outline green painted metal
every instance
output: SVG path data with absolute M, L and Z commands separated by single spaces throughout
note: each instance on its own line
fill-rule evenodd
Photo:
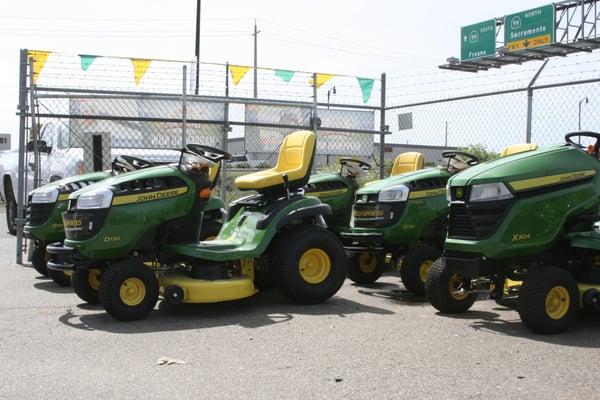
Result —
M 531 183 L 530 190 L 513 191 L 515 196 L 511 207 L 499 226 L 490 237 L 479 240 L 465 240 L 449 237 L 445 240 L 444 250 L 483 255 L 491 259 L 511 258 L 537 255 L 547 250 L 564 237 L 563 228 L 568 220 L 575 216 L 588 212 L 597 212 L 600 204 L 600 163 L 588 154 L 571 146 L 551 146 L 535 151 L 518 154 L 477 166 L 456 175 L 449 180 L 449 186 L 467 188 L 473 185 L 496 182 L 502 182 L 509 187 L 511 182 L 528 179 Z M 578 181 L 581 171 L 591 171 L 590 179 Z M 547 185 L 548 176 L 558 176 L 562 179 Z
M 461 27 L 461 61 L 466 61 L 494 55 L 496 47 L 496 19 L 491 19 L 467 26 Z

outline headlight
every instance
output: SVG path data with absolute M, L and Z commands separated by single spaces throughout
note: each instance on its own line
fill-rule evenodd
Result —
M 77 199 L 77 209 L 97 209 L 108 208 L 111 204 L 113 193 L 110 189 L 100 189 L 96 190 L 82 194 Z
M 397 185 L 384 189 L 379 192 L 378 199 L 379 202 L 396 202 L 407 201 L 410 190 L 406 185 Z
M 476 202 L 493 201 L 505 199 L 512 198 L 513 196 L 506 186 L 502 183 L 491 183 L 489 184 L 473 185 L 471 189 L 470 198 L 469 200 L 472 202 Z
M 46 188 L 41 188 L 33 191 L 32 196 L 31 203 L 52 203 L 56 202 L 59 194 L 58 188 L 54 187 L 50 187 Z
M 446 200 L 450 203 L 452 199 L 451 196 L 451 190 L 449 185 L 447 185 L 446 188 Z

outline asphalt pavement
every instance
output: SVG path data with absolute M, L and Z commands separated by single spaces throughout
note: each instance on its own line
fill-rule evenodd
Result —
M 210 305 L 174 307 L 161 302 L 146 320 L 126 323 L 114 321 L 98 307 L 83 304 L 70 288 L 60 288 L 28 267 L 15 264 L 15 239 L 7 234 L 3 212 L 0 216 L 0 270 L 4 273 L 0 283 L 0 398 L 13 399 L 422 399 L 559 399 L 598 398 L 597 384 L 600 361 L 600 316 L 584 316 L 567 333 L 551 336 L 533 335 L 521 324 L 517 313 L 498 306 L 490 300 L 477 302 L 470 312 L 456 316 L 440 316 L 424 299 L 405 292 L 398 278 L 391 273 L 372 286 L 360 287 L 348 281 L 334 298 L 321 305 L 303 306 L 293 304 L 274 291 L 263 292 L 248 300 Z

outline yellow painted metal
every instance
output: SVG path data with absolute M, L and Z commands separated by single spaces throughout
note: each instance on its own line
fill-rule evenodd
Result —
M 453 274 L 450 278 L 449 283 L 449 292 L 452 298 L 456 300 L 463 300 L 467 297 L 468 293 L 466 291 L 462 293 L 458 292 L 458 290 L 457 286 L 459 282 L 459 278 L 457 274 Z
M 343 188 L 339 189 L 325 191 L 315 192 L 306 193 L 308 195 L 320 198 L 323 197 L 327 197 L 338 196 L 346 193 L 350 190 L 347 188 Z
M 178 196 L 187 193 L 188 187 L 185 186 L 176 188 L 164 190 L 148 192 L 139 194 L 117 196 L 113 198 L 112 205 L 114 206 L 138 203 L 142 203 L 152 201 L 166 199 Z
M 570 305 L 570 296 L 568 290 L 563 286 L 558 285 L 552 288 L 551 288 L 546 297 L 545 304 L 545 309 L 547 314 L 551 319 L 558 320 L 564 317 L 567 313 L 569 309 Z
M 245 275 L 228 279 L 210 281 L 191 278 L 179 272 L 158 275 L 161 294 L 164 294 L 164 290 L 168 287 L 174 285 L 181 287 L 184 292 L 183 303 L 213 303 L 240 299 L 249 297 L 257 293 L 256 289 L 251 278 Z
M 412 192 L 411 191 L 408 198 L 411 199 L 419 199 L 423 198 L 439 196 L 444 195 L 446 194 L 446 190 L 445 188 L 442 188 L 438 189 L 424 190 Z
M 358 256 L 360 270 L 365 273 L 371 273 L 376 269 L 377 263 L 377 257 L 374 255 L 368 252 L 363 252 Z
M 428 274 L 430 269 L 433 264 L 434 260 L 426 260 L 421 263 L 419 270 L 419 276 L 422 282 L 426 282 Z
M 67 194 L 60 194 L 57 199 L 57 201 L 64 201 L 68 200 L 70 194 L 66 193 Z
M 255 273 L 254 260 L 252 259 L 245 259 L 241 260 L 241 273 L 246 276 L 247 276 L 253 281 L 254 281 Z
M 94 268 L 92 268 L 88 270 L 88 282 L 91 288 L 97 291 L 99 290 L 101 281 L 101 275 L 102 273 L 100 269 Z
M 331 261 L 326 252 L 318 248 L 313 248 L 306 250 L 299 260 L 299 271 L 302 278 L 307 282 L 311 284 L 318 284 L 324 281 L 329 275 L 331 271 Z
M 594 170 L 584 170 L 586 171 L 581 171 L 562 174 L 552 175 L 515 181 L 509 182 L 512 189 L 518 191 L 559 184 L 567 183 L 585 179 L 595 175 L 596 171 Z
M 119 294 L 121 301 L 125 304 L 129 306 L 136 306 L 140 304 L 144 300 L 146 293 L 146 288 L 144 282 L 140 279 L 136 277 L 130 277 L 125 280 L 121 285 L 119 290 Z
M 73 275 L 73 272 L 71 271 L 63 271 L 64 275 L 69 276 L 69 277 Z

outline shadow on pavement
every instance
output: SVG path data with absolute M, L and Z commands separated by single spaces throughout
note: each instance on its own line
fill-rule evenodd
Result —
M 66 287 L 60 286 L 51 280 L 46 279 L 42 282 L 34 283 L 33 285 L 36 289 L 43 290 L 53 293 L 62 294 L 73 294 L 73 289 L 69 286 Z
M 360 294 L 393 301 L 402 305 L 423 305 L 428 304 L 426 296 L 418 296 L 406 290 L 395 284 L 380 282 L 376 282 L 368 285 L 362 285 L 352 284 L 352 286 L 356 287 Z
M 115 320 L 102 310 L 98 313 L 79 315 L 70 309 L 58 319 L 64 324 L 73 328 L 92 331 L 97 330 L 121 334 L 199 329 L 231 325 L 235 325 L 250 328 L 256 328 L 290 321 L 297 315 L 308 315 L 317 316 L 322 315 L 344 317 L 351 314 L 366 313 L 385 315 L 390 315 L 395 313 L 389 310 L 364 305 L 353 301 L 338 297 L 334 297 L 325 303 L 314 305 L 304 305 L 292 303 L 275 291 L 267 291 L 259 293 L 251 298 L 237 301 L 209 304 L 191 304 L 171 305 L 164 301 L 160 302 L 158 307 L 144 320 L 129 322 L 121 322 Z M 89 306 L 85 309 L 96 309 L 95 306 Z
M 586 348 L 600 348 L 600 336 L 597 334 L 600 329 L 600 316 L 596 314 L 582 313 L 578 319 L 569 330 L 561 334 L 549 335 L 536 334 L 523 325 L 518 316 L 511 309 L 502 307 L 495 307 L 493 311 L 500 311 L 501 313 L 474 310 L 461 314 L 443 314 L 438 312 L 437 315 L 448 318 L 470 320 L 469 326 L 475 331 L 490 332 L 496 334 L 519 337 L 541 342 L 559 345 Z

